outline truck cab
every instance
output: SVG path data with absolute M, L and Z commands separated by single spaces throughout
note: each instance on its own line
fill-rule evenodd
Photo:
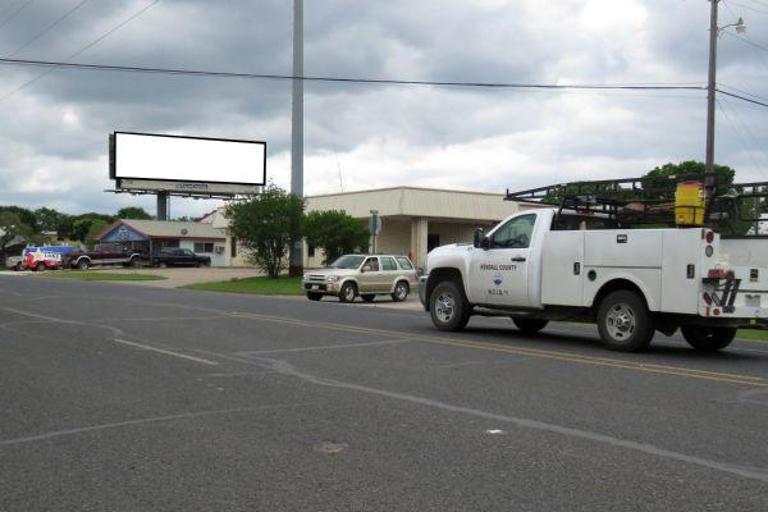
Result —
M 503 221 L 488 233 L 477 232 L 473 244 L 455 244 L 434 249 L 427 258 L 427 277 L 423 280 L 421 298 L 436 327 L 443 330 L 462 330 L 472 315 L 509 315 L 521 330 L 532 333 L 542 329 L 549 320 L 573 320 L 597 323 L 603 343 L 610 349 L 630 351 L 646 348 L 657 330 L 670 335 L 681 327 L 686 340 L 696 348 L 714 350 L 725 347 L 733 338 L 737 327 L 765 321 L 768 283 L 762 261 L 750 255 L 765 253 L 764 240 L 750 240 L 750 250 L 740 249 L 707 228 L 630 229 L 621 227 L 610 218 L 596 214 L 565 213 L 552 207 L 519 212 Z

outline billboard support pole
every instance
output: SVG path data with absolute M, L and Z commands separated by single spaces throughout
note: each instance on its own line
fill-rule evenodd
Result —
M 169 196 L 168 192 L 163 191 L 157 193 L 157 220 L 161 220 L 164 221 L 168 220 L 168 210 Z
M 291 153 L 291 193 L 302 199 L 303 197 L 303 108 L 303 56 L 303 0 L 294 0 L 293 23 L 293 68 L 292 93 L 292 130 Z M 301 276 L 303 272 L 303 240 L 295 240 L 290 248 L 289 276 Z

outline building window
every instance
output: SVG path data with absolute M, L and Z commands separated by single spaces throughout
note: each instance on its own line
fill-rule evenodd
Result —
M 315 249 L 316 249 L 314 245 L 308 245 L 308 257 L 310 258 L 314 258 L 315 256 Z
M 194 252 L 197 253 L 213 253 L 214 249 L 214 244 L 212 243 L 200 243 L 196 242 L 195 244 L 194 242 Z
M 236 259 L 237 255 L 237 239 L 233 237 L 233 238 L 230 239 L 231 257 Z

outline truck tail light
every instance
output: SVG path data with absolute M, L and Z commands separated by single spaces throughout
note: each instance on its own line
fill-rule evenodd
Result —
M 710 269 L 707 274 L 707 278 L 712 279 L 732 279 L 734 276 L 733 271 L 722 269 Z
M 708 230 L 705 235 L 705 239 L 708 244 L 712 244 L 714 240 L 714 232 L 709 230 Z

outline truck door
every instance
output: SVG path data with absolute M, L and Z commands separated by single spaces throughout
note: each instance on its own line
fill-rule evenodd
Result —
M 472 302 L 479 304 L 525 307 L 530 305 L 528 279 L 529 269 L 533 262 L 529 261 L 531 252 L 530 247 L 537 215 L 532 213 L 515 217 L 489 234 L 488 249 L 473 249 L 470 265 L 470 293 Z

